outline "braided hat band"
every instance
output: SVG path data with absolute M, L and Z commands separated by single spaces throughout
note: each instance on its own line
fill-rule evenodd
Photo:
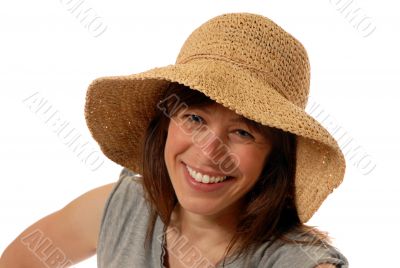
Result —
M 105 155 L 113 161 L 136 172 L 141 174 L 141 147 L 147 126 L 156 111 L 158 103 L 171 82 L 177 82 L 203 93 L 216 102 L 241 115 L 267 126 L 273 127 L 296 134 L 297 141 L 295 185 L 296 196 L 295 201 L 301 222 L 307 222 L 331 192 L 342 183 L 345 171 L 345 159 L 336 141 L 324 127 L 304 110 L 308 100 L 310 80 L 310 66 L 306 51 L 301 43 L 275 23 L 264 16 L 248 13 L 230 13 L 218 16 L 206 22 L 192 32 L 183 45 L 175 64 L 155 68 L 133 75 L 102 77 L 94 80 L 89 86 L 86 97 L 85 116 L 89 130 Z

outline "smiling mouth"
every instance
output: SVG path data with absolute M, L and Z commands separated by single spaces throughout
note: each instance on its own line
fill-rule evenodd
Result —
M 233 176 L 213 176 L 201 173 L 196 171 L 186 164 L 182 162 L 185 166 L 188 171 L 189 175 L 195 180 L 198 182 L 207 184 L 211 184 L 220 183 L 233 178 Z

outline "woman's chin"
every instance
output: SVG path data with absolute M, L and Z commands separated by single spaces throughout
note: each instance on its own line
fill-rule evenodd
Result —
M 187 212 L 188 212 L 199 215 L 208 216 L 215 215 L 219 211 L 218 207 L 215 207 L 214 204 L 205 203 L 201 203 L 195 202 L 197 203 L 189 202 L 183 202 L 181 203 L 180 203 L 182 208 Z

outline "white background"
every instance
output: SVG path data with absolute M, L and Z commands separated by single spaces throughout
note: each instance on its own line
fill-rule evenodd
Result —
M 0 253 L 26 228 L 37 220 L 63 207 L 72 200 L 90 189 L 117 180 L 121 167 L 103 156 L 104 164 L 95 171 L 81 161 L 52 130 L 42 117 L 32 111 L 23 100 L 36 93 L 48 101 L 54 111 L 58 111 L 62 119 L 68 121 L 91 147 L 100 152 L 86 126 L 83 111 L 87 86 L 94 79 L 101 76 L 130 74 L 173 63 L 185 38 L 199 25 L 214 16 L 229 12 L 253 12 L 269 17 L 301 41 L 308 50 L 312 73 L 310 96 L 346 133 L 354 146 L 358 146 L 375 167 L 369 174 L 347 156 L 347 168 L 344 182 L 329 197 L 308 223 L 328 232 L 335 238 L 334 243 L 348 258 L 352 267 L 393 267 L 398 265 L 399 217 L 400 194 L 398 169 L 399 125 L 399 30 L 398 7 L 394 6 L 395 1 L 360 1 L 351 3 L 353 9 L 360 8 L 359 12 L 366 18 L 358 30 L 338 8 L 348 1 L 333 0 L 293 1 L 286 0 L 264 1 L 161 1 L 99 1 L 85 0 L 84 5 L 93 9 L 107 28 L 98 38 L 68 10 L 67 1 L 9 1 L 0 8 L 0 112 L 1 120 L 0 143 L 0 208 L 1 212 Z M 96 257 L 80 263 L 75 267 L 96 267 Z M 367 21 L 376 28 L 367 38 L 360 28 L 367 27 Z

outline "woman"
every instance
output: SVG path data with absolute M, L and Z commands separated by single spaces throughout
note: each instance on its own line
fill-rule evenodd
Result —
M 309 93 L 309 64 L 306 52 L 301 43 L 269 19 L 259 15 L 246 13 L 232 13 L 215 17 L 197 28 L 184 43 L 175 64 L 128 76 L 98 78 L 91 84 L 87 93 L 85 115 L 89 129 L 106 156 L 124 167 L 117 183 L 94 190 L 74 201 L 55 215 L 34 225 L 46 231 L 63 245 L 64 258 L 58 257 L 60 265 L 77 262 L 96 251 L 99 267 L 342 267 L 349 267 L 346 257 L 330 244 L 327 235 L 305 224 L 331 192 L 342 182 L 345 166 L 343 155 L 333 137 L 317 122 L 304 111 Z M 78 249 L 71 243 L 56 239 L 66 234 L 83 235 L 83 241 Z M 20 236 L 23 241 L 35 227 L 30 227 Z M 80 216 L 84 219 L 79 228 L 73 224 Z M 68 220 L 68 227 L 64 226 L 53 227 Z M 91 212 L 89 204 L 96 204 L 95 212 Z M 105 203 L 104 211 L 98 210 Z

